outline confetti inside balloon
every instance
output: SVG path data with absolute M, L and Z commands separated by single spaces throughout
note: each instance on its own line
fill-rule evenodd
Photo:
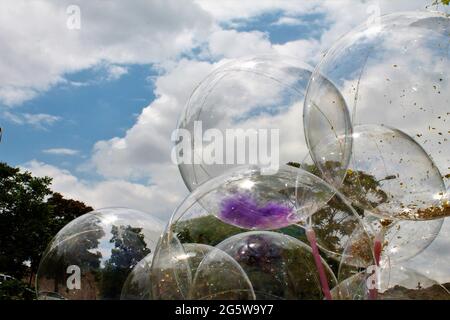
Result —
M 374 125 L 359 125 L 354 128 L 353 138 L 352 155 L 345 179 L 339 188 L 356 206 L 380 217 L 385 219 L 428 220 L 441 218 L 450 215 L 450 207 L 444 183 L 440 172 L 430 157 L 420 145 L 402 131 L 384 126 Z

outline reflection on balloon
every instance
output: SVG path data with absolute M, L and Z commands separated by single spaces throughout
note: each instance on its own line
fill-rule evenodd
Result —
M 36 278 L 36 291 L 39 299 L 57 298 L 64 299 L 120 299 L 122 287 L 131 271 L 142 259 L 153 251 L 163 229 L 162 223 L 158 220 L 145 213 L 125 208 L 108 208 L 90 212 L 74 220 L 60 230 L 48 246 L 41 259 Z

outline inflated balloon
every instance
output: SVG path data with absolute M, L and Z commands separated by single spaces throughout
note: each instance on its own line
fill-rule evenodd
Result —
M 371 281 L 365 271 L 363 271 L 352 275 L 345 279 L 339 282 L 331 291 L 331 293 L 333 300 L 369 300 L 369 292 L 367 282 Z
M 266 231 L 254 231 L 239 234 L 231 237 L 220 243 L 216 247 L 229 255 L 240 265 L 247 275 L 252 285 L 256 299 L 324 299 L 319 277 L 315 264 L 311 248 L 299 240 L 284 234 Z M 336 284 L 335 276 L 324 260 L 322 260 L 330 287 Z M 222 281 L 227 281 L 227 277 L 223 277 Z M 203 267 L 207 269 L 207 264 Z
M 150 253 L 137 264 L 130 273 L 127 278 L 123 285 L 120 297 L 121 300 L 152 300 L 152 295 L 151 288 L 152 290 L 151 279 L 151 267 L 153 259 L 153 253 Z
M 326 54 L 315 70 L 310 82 L 305 100 L 305 108 L 316 114 L 323 108 L 327 108 L 330 103 L 329 92 L 323 85 L 324 78 L 332 82 L 342 95 L 351 115 L 353 126 L 370 123 L 397 128 L 415 139 L 427 154 L 431 155 L 443 175 L 449 174 L 450 160 L 448 156 L 450 149 L 448 123 L 449 119 L 450 83 L 449 73 L 450 67 L 449 35 L 450 31 L 450 16 L 435 12 L 402 12 L 383 16 L 372 23 L 364 23 L 340 39 Z M 309 144 L 314 160 L 321 159 L 321 153 L 328 150 Z M 312 118 L 308 116 L 304 118 L 306 130 L 314 126 Z M 308 131 L 306 135 L 314 135 Z
M 211 246 L 199 243 L 181 243 L 175 234 L 168 233 L 163 237 L 157 248 L 150 275 L 152 299 L 171 300 L 198 299 L 202 300 L 229 299 L 254 300 L 254 295 L 252 287 L 245 273 L 235 260 L 223 252 Z M 170 238 L 166 238 L 167 234 Z
M 242 266 L 232 257 L 218 248 L 215 248 L 207 254 L 195 270 L 195 274 L 191 288 L 189 298 L 201 300 L 255 300 L 256 296 L 251 282 Z M 205 246 L 197 244 L 196 246 Z
M 340 193 L 336 193 L 323 207 L 312 215 L 304 222 L 300 222 L 298 225 L 306 229 L 310 228 L 314 231 L 316 240 L 319 247 L 323 253 L 337 261 L 341 261 L 343 255 L 350 241 L 354 241 L 353 237 L 358 234 L 359 242 L 368 243 L 372 242 L 373 234 L 372 226 L 364 223 L 362 214 L 358 213 Z M 367 259 L 367 252 L 361 250 L 352 254 L 353 259 L 347 259 L 346 263 L 356 266 L 364 267 L 368 265 Z M 363 256 L 361 258 L 358 253 Z M 365 261 L 361 263 L 361 259 Z
M 36 290 L 38 299 L 56 298 L 63 299 L 120 299 L 122 288 L 129 274 L 133 269 L 143 258 L 152 253 L 163 230 L 162 222 L 146 213 L 126 208 L 108 208 L 93 211 L 75 219 L 58 232 L 48 246 L 41 259 L 36 278 Z
M 373 214 L 386 219 L 419 220 L 428 220 L 441 218 L 450 215 L 450 210 L 444 182 L 441 174 L 433 161 L 420 145 L 400 130 L 378 125 L 361 125 L 354 127 L 352 155 L 345 179 L 340 189 L 357 207 L 367 210 L 367 213 Z
M 239 228 L 251 230 L 264 230 L 277 229 L 289 226 L 307 218 L 325 205 L 327 201 L 334 196 L 335 191 L 321 179 L 303 170 L 290 166 L 281 166 L 277 173 L 267 176 L 261 168 L 253 166 L 244 166 L 232 170 L 203 184 L 190 195 L 175 214 L 176 217 L 193 215 L 213 215 L 225 223 Z
M 159 300 L 181 300 L 188 299 L 193 277 L 190 263 L 189 262 L 189 256 L 176 234 L 169 232 L 165 232 L 158 243 L 153 259 L 150 276 L 151 294 L 152 299 Z
M 308 152 L 302 122 L 302 116 L 305 91 L 313 69 L 298 60 L 281 56 L 255 56 L 231 61 L 220 66 L 202 81 L 192 94 L 179 120 L 176 155 L 180 171 L 186 185 L 191 191 L 204 182 L 223 173 L 232 168 L 242 165 L 257 165 L 269 172 L 276 172 L 279 165 L 301 161 Z M 336 137 L 342 135 L 346 136 L 351 131 L 348 111 L 343 104 L 322 106 L 320 117 L 313 118 L 323 135 L 329 133 Z M 339 93 L 330 82 L 324 80 L 331 95 L 342 101 Z M 351 149 L 335 138 L 333 149 L 345 149 L 346 157 Z M 340 162 L 344 161 L 338 157 Z

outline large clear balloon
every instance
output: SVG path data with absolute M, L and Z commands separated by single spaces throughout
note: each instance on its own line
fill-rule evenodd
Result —
M 420 145 L 400 130 L 378 125 L 359 125 L 354 127 L 353 138 L 352 154 L 345 179 L 339 189 L 358 207 L 365 209 L 369 213 L 387 219 L 418 220 L 428 220 L 441 218 L 450 215 L 450 210 L 444 182 L 441 174 L 431 158 Z
M 289 226 L 309 217 L 327 203 L 334 195 L 335 191 L 331 188 L 324 181 L 305 171 L 291 166 L 281 166 L 277 173 L 267 175 L 260 167 L 248 166 L 243 166 L 230 171 L 205 183 L 193 192 L 190 196 L 175 213 L 176 217 L 193 215 L 197 216 L 206 215 L 213 215 L 225 223 L 239 228 L 253 230 L 262 230 L 277 229 Z
M 195 270 L 193 281 L 190 292 L 190 299 L 211 300 L 255 300 L 256 297 L 252 283 L 245 271 L 239 263 L 235 259 L 225 252 L 217 248 L 215 248 L 208 253 L 200 263 Z M 197 244 L 196 246 L 205 246 Z
M 255 56 L 231 61 L 222 65 L 202 81 L 192 94 L 181 116 L 178 124 L 177 157 L 181 174 L 187 187 L 192 190 L 210 178 L 215 177 L 234 167 L 247 164 L 260 166 L 269 172 L 275 172 L 279 164 L 291 162 L 299 163 L 308 152 L 301 119 L 306 88 L 312 72 L 312 68 L 297 60 L 281 56 Z M 347 134 L 351 131 L 348 110 L 342 103 L 322 106 L 321 117 L 316 117 L 314 121 L 323 133 L 335 136 L 333 149 L 345 149 L 347 156 L 351 148 L 344 148 L 341 141 L 336 140 L 338 136 Z M 330 82 L 324 80 L 331 95 L 341 102 L 340 94 Z M 339 157 L 338 162 L 344 162 Z
M 384 16 L 379 19 L 374 19 L 373 23 L 364 23 L 339 40 L 327 53 L 317 67 L 312 77 L 305 100 L 305 108 L 315 114 L 329 104 L 329 92 L 323 85 L 322 79 L 327 78 L 340 91 L 351 114 L 353 125 L 372 123 L 397 128 L 414 138 L 425 151 L 432 156 L 442 174 L 449 175 L 450 161 L 449 155 L 450 149 L 448 123 L 449 119 L 450 83 L 449 73 L 450 67 L 449 35 L 450 31 L 450 17 L 436 12 L 403 12 Z M 327 149 L 309 145 L 314 159 L 320 159 L 323 152 L 327 153 Z M 314 127 L 312 117 L 305 117 L 305 128 Z
M 356 241 L 355 237 L 358 236 L 358 243 L 370 244 L 373 240 L 373 236 L 374 232 L 371 225 L 363 222 L 363 213 L 357 212 L 350 204 L 340 193 L 336 193 L 327 203 L 305 221 L 298 223 L 302 228 L 311 229 L 315 232 L 315 236 L 318 246 L 325 255 L 332 258 L 336 261 L 340 262 L 349 243 Z M 367 251 L 361 250 L 352 252 L 352 255 L 347 257 L 346 263 L 353 266 L 365 267 L 375 262 L 371 257 L 371 247 L 364 247 Z
M 122 287 L 120 298 L 122 300 L 151 300 L 152 296 L 151 287 L 152 289 L 151 280 L 151 269 L 153 258 L 153 253 L 152 253 L 143 258 L 133 269 L 128 276 Z
M 157 248 L 150 275 L 150 285 L 153 299 L 166 300 L 174 300 L 197 299 L 204 300 L 227 299 L 254 300 L 254 295 L 252 286 L 245 273 L 235 260 L 225 253 L 211 246 L 199 243 L 181 243 L 176 234 L 169 233 L 164 235 Z
M 39 299 L 55 298 L 62 299 L 120 299 L 122 288 L 129 274 L 142 259 L 153 252 L 164 228 L 162 222 L 146 213 L 126 208 L 108 208 L 93 211 L 75 219 L 58 232 L 48 246 L 41 259 L 36 278 L 36 290 Z
M 239 234 L 229 238 L 215 246 L 234 258 L 246 273 L 252 284 L 256 299 L 324 299 L 318 273 L 315 264 L 311 248 L 299 240 L 284 234 L 265 231 L 253 231 Z M 330 287 L 336 285 L 335 276 L 326 262 L 322 260 Z

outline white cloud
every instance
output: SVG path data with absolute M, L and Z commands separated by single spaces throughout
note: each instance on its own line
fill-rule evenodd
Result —
M 0 17 L 0 33 L 2 58 L 0 62 L 0 103 L 8 105 L 17 105 L 48 89 L 52 86 L 64 80 L 64 74 L 89 68 L 100 63 L 124 64 L 131 63 L 158 63 L 167 59 L 173 59 L 181 53 L 190 50 L 207 35 L 212 25 L 212 20 L 208 14 L 190 1 L 162 0 L 153 1 L 135 0 L 132 5 L 127 2 L 83 1 L 78 2 L 81 12 L 81 30 L 69 30 L 66 25 L 69 17 L 66 12 L 67 7 L 74 2 L 69 0 L 53 2 L 44 1 L 6 0 L 1 2 Z
M 290 12 L 291 14 L 303 12 L 313 12 L 318 5 L 325 1 L 295 1 L 283 0 L 279 1 L 267 0 L 252 0 L 248 1 L 230 0 L 220 1 L 196 0 L 196 2 L 205 10 L 209 12 L 217 19 L 221 21 L 225 21 L 235 19 L 246 19 L 260 15 L 267 12 L 283 10 L 282 11 Z
M 290 26 L 296 26 L 305 24 L 306 23 L 302 20 L 301 19 L 287 16 L 282 16 L 284 17 L 280 17 L 277 21 L 272 23 L 272 25 L 281 26 L 285 25 Z
M 39 114 L 21 113 L 13 113 L 9 111 L 2 112 L 2 117 L 16 124 L 21 125 L 30 125 L 38 129 L 45 129 L 61 119 L 60 117 L 52 115 L 40 113 Z
M 198 82 L 212 70 L 213 66 L 206 62 L 183 60 L 164 75 L 158 78 L 155 83 L 157 97 L 148 107 L 144 108 L 135 125 L 127 131 L 126 135 L 122 138 L 116 137 L 107 141 L 100 141 L 95 144 L 93 152 L 92 163 L 99 173 L 107 177 L 144 177 L 154 176 L 153 165 L 161 164 L 171 165 L 170 153 L 173 144 L 170 139 L 172 131 L 175 129 L 179 115 L 190 94 Z
M 76 155 L 80 152 L 78 150 L 66 148 L 52 148 L 50 149 L 46 149 L 42 151 L 43 153 L 55 155 L 59 155 L 70 156 Z
M 37 93 L 34 89 L 30 88 L 20 88 L 13 86 L 9 86 L 5 85 L 0 87 L 0 101 L 2 101 L 5 105 L 9 105 L 10 106 L 19 104 L 27 100 L 29 100 L 33 98 L 37 95 Z
M 108 65 L 107 71 L 108 75 L 107 76 L 107 80 L 112 81 L 117 80 L 124 75 L 128 73 L 128 69 L 126 67 L 115 65 L 110 65 L 109 67 Z
M 146 185 L 139 184 L 117 179 L 110 179 L 98 182 L 88 182 L 79 179 L 66 170 L 34 160 L 22 165 L 23 169 L 30 171 L 37 176 L 48 176 L 53 178 L 52 185 L 52 190 L 59 192 L 70 198 L 81 200 L 97 209 L 107 207 L 128 207 L 146 212 L 167 221 L 171 214 L 182 199 L 184 195 L 177 191 L 177 186 L 183 185 L 181 181 L 167 179 L 166 181 L 159 180 L 158 184 Z M 162 166 L 156 169 L 160 174 L 160 178 L 168 177 L 175 177 L 176 167 Z
M 238 32 L 234 30 L 219 30 L 212 34 L 209 39 L 209 51 L 212 56 L 216 58 L 226 57 L 227 58 L 238 58 L 246 55 L 270 53 L 272 49 L 271 44 L 266 34 L 258 31 L 246 32 Z

